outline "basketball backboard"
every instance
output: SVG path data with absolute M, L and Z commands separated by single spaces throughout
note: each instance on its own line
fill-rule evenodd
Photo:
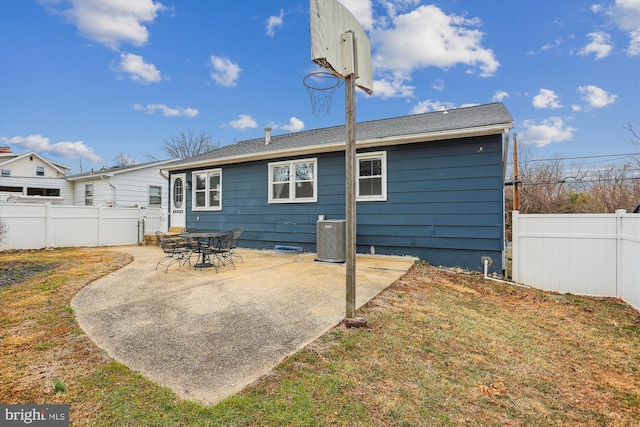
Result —
M 361 25 L 348 9 L 336 0 L 310 0 L 310 24 L 312 59 L 317 64 L 338 77 L 346 77 L 355 73 L 355 85 L 369 94 L 373 93 L 371 51 L 370 42 Z

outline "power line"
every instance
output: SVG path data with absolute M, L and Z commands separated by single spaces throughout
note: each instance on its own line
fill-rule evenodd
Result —
M 593 180 L 586 180 L 564 181 L 548 181 L 532 182 L 518 181 L 518 185 L 521 186 L 550 185 L 565 184 L 569 184 L 576 185 L 590 183 L 597 183 L 605 181 L 605 180 L 591 179 Z M 618 182 L 627 181 L 640 180 L 640 177 L 625 177 L 614 181 Z M 509 181 L 505 181 L 505 186 L 512 186 L 513 182 Z
M 585 159 L 600 158 L 610 158 L 614 157 L 623 158 L 629 157 L 640 156 L 640 151 L 635 153 L 625 153 L 605 155 L 580 156 L 572 157 L 545 158 L 541 159 L 534 159 L 523 161 L 518 161 L 519 164 L 536 162 L 551 161 L 579 160 Z M 510 161 L 506 164 L 513 164 L 513 161 Z

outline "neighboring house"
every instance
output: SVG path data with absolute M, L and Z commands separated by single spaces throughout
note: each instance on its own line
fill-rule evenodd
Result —
M 66 180 L 70 167 L 48 160 L 35 152 L 19 153 L 12 153 L 9 147 L 0 147 L 0 201 L 31 202 L 71 203 L 73 199 L 73 185 Z
M 504 259 L 504 174 L 509 131 L 513 126 L 513 119 L 501 102 L 457 109 L 358 123 L 356 127 L 357 153 L 357 226 L 356 241 L 358 253 L 413 255 L 434 265 L 455 266 L 470 269 L 482 269 L 482 256 L 492 257 L 494 271 L 501 270 Z M 215 230 L 243 227 L 241 247 L 273 249 L 278 244 L 303 246 L 307 251 L 316 252 L 318 217 L 322 215 L 329 219 L 345 219 L 345 127 L 338 126 L 271 137 L 268 129 L 266 137 L 239 142 L 169 165 L 171 198 L 170 205 L 171 226 Z
M 69 176 L 70 167 L 48 160 L 36 152 L 22 153 L 12 153 L 8 147 L 0 147 L 0 202 L 30 202 L 85 206 L 154 207 L 168 210 L 168 177 L 161 169 L 175 160 L 163 160 L 123 167 L 112 167 Z
M 70 176 L 66 179 L 74 185 L 74 205 L 83 206 L 142 207 L 146 208 L 153 207 L 168 209 L 168 176 L 162 172 L 163 168 L 175 160 L 165 160 L 127 166 L 106 168 Z

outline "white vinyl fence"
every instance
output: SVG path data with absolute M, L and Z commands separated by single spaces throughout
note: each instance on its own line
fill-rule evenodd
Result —
M 622 209 L 614 214 L 520 214 L 516 211 L 513 212 L 513 228 L 512 275 L 514 281 L 544 290 L 592 296 L 607 296 L 621 298 L 635 308 L 640 310 L 640 214 L 628 214 Z
M 167 227 L 166 215 L 159 209 L 53 205 L 49 203 L 45 204 L 8 204 L 0 204 L 0 219 L 6 224 L 6 234 L 0 244 L 0 250 L 15 249 L 35 249 L 55 247 L 89 247 L 136 244 L 143 239 L 144 234 L 151 234 L 157 230 L 166 231 Z

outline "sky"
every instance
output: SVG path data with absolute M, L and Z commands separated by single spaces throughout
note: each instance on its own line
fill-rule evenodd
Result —
M 321 69 L 311 61 L 308 0 L 0 0 L 0 146 L 10 146 L 13 152 L 36 151 L 47 158 L 71 167 L 73 173 L 114 165 L 117 156 L 124 156 L 138 163 L 169 158 L 162 145 L 182 131 L 207 132 L 219 146 L 263 136 L 265 127 L 271 127 L 273 135 L 345 124 L 344 85 L 333 94 L 330 115 L 314 115 L 303 77 Z M 640 0 L 462 0 L 432 1 L 410 0 L 339 0 L 359 21 L 371 41 L 373 95 L 357 90 L 356 118 L 359 122 L 502 101 L 514 118 L 517 142 L 536 158 L 591 158 L 598 162 L 640 160 L 640 143 L 627 128 L 629 124 L 640 135 Z

